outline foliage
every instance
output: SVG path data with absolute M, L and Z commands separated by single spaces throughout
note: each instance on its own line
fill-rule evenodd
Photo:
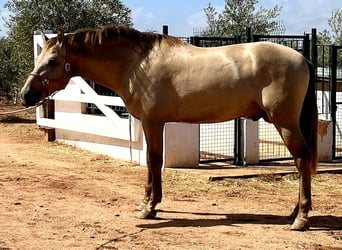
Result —
M 329 18 L 328 23 L 331 28 L 333 32 L 333 36 L 334 42 L 336 45 L 342 45 L 342 9 L 335 9 L 337 10 L 333 11 L 332 16 Z
M 15 76 L 17 75 L 17 71 L 15 67 L 13 67 L 12 58 L 12 53 L 11 46 L 8 38 L 0 38 L 0 90 L 7 94 L 7 98 L 11 99 L 11 93 L 15 88 L 15 84 L 14 84 L 16 81 Z
M 220 28 L 218 23 L 219 23 L 217 16 L 218 16 L 218 13 L 214 7 L 209 3 L 208 7 L 204 9 L 207 19 L 207 24 L 208 26 L 206 31 L 204 31 L 203 35 L 217 37 L 221 36 L 220 35 Z
M 282 7 L 277 5 L 271 9 L 267 9 L 261 6 L 257 9 L 258 0 L 225 0 L 225 6 L 222 12 L 218 13 L 216 9 L 209 3 L 208 7 L 204 9 L 207 19 L 208 29 L 202 34 L 206 36 L 226 36 L 228 37 L 245 36 L 246 27 L 251 27 L 254 34 L 269 34 L 276 30 L 277 26 L 277 22 L 274 19 L 279 16 Z
M 332 16 L 328 19 L 328 23 L 330 27 L 333 34 L 331 35 L 329 31 L 328 30 L 324 30 L 321 32 L 319 32 L 318 40 L 319 44 L 323 44 L 328 45 L 333 44 L 338 45 L 342 45 L 342 9 L 337 9 L 332 12 Z
M 19 87 L 26 78 L 28 73 L 33 67 L 33 41 L 32 36 L 36 30 L 49 30 L 56 32 L 59 28 L 63 28 L 65 32 L 72 32 L 80 28 L 88 27 L 89 28 L 99 28 L 107 24 L 132 26 L 131 15 L 131 10 L 124 6 L 120 0 L 56 0 L 52 1 L 38 0 L 9 0 L 4 6 L 12 13 L 6 21 L 8 29 L 8 40 L 11 50 L 11 58 L 10 63 L 12 67 L 18 70 L 12 78 L 17 80 L 16 83 Z
M 318 49 L 318 66 L 321 67 L 328 67 L 330 59 L 330 47 L 326 45 L 331 45 L 333 44 L 342 46 L 342 11 L 341 9 L 337 9 L 332 12 L 332 16 L 328 19 L 328 23 L 331 29 L 332 33 L 332 36 L 329 30 L 324 30 L 318 34 L 318 43 L 319 45 L 317 51 Z M 338 53 L 338 62 L 342 62 L 342 53 Z M 341 67 L 340 64 L 339 67 Z

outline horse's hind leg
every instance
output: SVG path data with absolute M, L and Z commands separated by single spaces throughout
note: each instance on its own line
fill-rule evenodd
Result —
M 292 230 L 305 230 L 309 229 L 308 218 L 308 214 L 311 209 L 311 203 L 312 205 L 311 196 L 311 177 L 310 162 L 309 157 L 299 157 L 295 158 L 296 165 L 299 169 L 300 176 L 299 185 L 299 198 L 298 205 L 295 207 L 293 215 L 297 212 L 297 215 L 291 227 Z
M 292 215 L 296 218 L 295 219 L 291 227 L 292 230 L 306 230 L 309 228 L 308 219 L 308 214 L 311 209 L 311 172 L 310 165 L 311 167 L 312 154 L 307 146 L 303 136 L 299 128 L 299 125 L 287 126 L 276 126 L 279 132 L 293 157 L 300 176 L 299 185 L 299 198 L 298 203 Z

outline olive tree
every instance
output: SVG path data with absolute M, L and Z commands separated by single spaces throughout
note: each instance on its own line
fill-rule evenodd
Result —
M 276 5 L 272 9 L 267 9 L 261 6 L 257 7 L 259 0 L 225 0 L 225 5 L 223 10 L 219 13 L 211 3 L 209 3 L 208 7 L 204 9 L 207 19 L 207 30 L 203 32 L 203 35 L 210 36 L 227 36 L 229 37 L 244 36 L 245 34 L 246 27 L 251 27 L 254 34 L 267 34 L 276 30 L 277 26 L 276 18 L 278 17 L 283 7 Z

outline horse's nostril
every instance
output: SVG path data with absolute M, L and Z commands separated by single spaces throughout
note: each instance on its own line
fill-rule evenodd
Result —
M 29 106 L 31 103 L 31 96 L 29 92 L 25 91 L 26 92 L 21 92 L 20 95 L 22 102 L 23 105 L 25 106 Z

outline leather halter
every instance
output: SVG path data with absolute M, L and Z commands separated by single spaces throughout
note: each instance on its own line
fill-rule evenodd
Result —
M 52 79 L 45 78 L 37 72 L 32 72 L 29 74 L 39 79 L 41 83 L 47 91 L 49 96 L 52 94 L 49 85 L 52 84 L 56 83 L 64 85 L 64 87 L 67 85 L 71 77 L 71 66 L 69 61 L 69 57 L 66 49 L 65 63 L 64 66 L 64 76 L 59 78 L 53 79 Z

